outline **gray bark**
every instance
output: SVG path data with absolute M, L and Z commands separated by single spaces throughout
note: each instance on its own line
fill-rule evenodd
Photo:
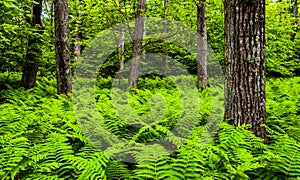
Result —
M 125 32 L 124 25 L 122 22 L 120 25 L 120 34 L 118 48 L 119 56 L 120 70 L 123 70 L 124 68 L 124 54 L 125 48 L 124 50 L 125 46 L 124 42 L 125 38 Z M 124 16 L 124 15 L 121 11 L 120 16 L 120 17 L 123 22 Z M 122 7 L 123 6 L 120 6 L 120 10 Z
M 75 41 L 74 48 L 74 60 L 77 61 L 78 61 L 81 53 L 81 47 L 80 43 L 82 38 L 82 35 L 80 31 L 79 30 L 80 24 L 77 23 L 76 26 L 74 36 Z M 76 14 L 78 14 L 78 18 L 82 17 L 82 13 L 80 11 Z
M 138 5 L 136 16 L 135 32 L 134 36 L 133 45 L 133 49 L 130 69 L 130 73 L 128 82 L 130 86 L 137 88 L 138 84 L 138 74 L 140 59 L 142 43 L 142 41 L 144 30 L 144 18 L 142 15 L 142 13 L 145 9 L 146 4 L 146 0 L 139 0 Z
M 163 60 L 165 63 L 166 68 L 169 68 L 168 59 L 168 45 L 166 41 L 167 41 L 167 38 L 164 38 L 163 51 L 164 57 L 163 55 Z M 165 15 L 164 17 L 167 21 L 168 14 L 167 15 L 168 4 L 168 0 L 164 0 L 164 5 Z M 166 35 L 168 31 L 168 25 L 166 21 L 166 25 L 165 23 L 164 28 L 163 34 Z
M 266 129 L 260 125 L 266 124 L 266 101 L 265 88 L 266 80 L 265 39 L 265 0 L 247 0 L 243 1 L 237 0 L 224 0 L 225 14 L 225 119 L 231 119 L 234 125 L 250 124 L 252 125 L 251 130 L 259 137 L 263 138 L 267 143 Z
M 57 90 L 58 94 L 63 94 L 67 95 L 70 92 L 72 92 L 71 70 L 70 63 L 70 47 L 69 38 L 68 17 L 68 1 L 66 0 L 54 0 L 54 11 L 55 29 L 55 33 L 56 39 L 55 37 L 56 59 L 56 66 L 57 86 Z
M 207 86 L 207 39 L 206 20 L 206 0 L 200 0 L 199 4 L 197 4 L 197 25 L 198 39 L 198 43 L 197 66 L 198 84 L 198 88 L 206 88 Z
M 124 51 L 125 45 L 124 41 L 125 37 L 125 33 L 124 24 L 121 24 L 120 27 L 120 31 L 119 44 L 118 46 L 119 56 L 120 70 L 123 70 L 124 68 Z

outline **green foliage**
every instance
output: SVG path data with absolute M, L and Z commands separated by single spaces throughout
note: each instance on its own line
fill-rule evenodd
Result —
M 260 177 L 263 179 L 274 179 L 274 177 L 276 177 L 275 179 L 283 179 L 287 178 L 290 179 L 294 179 L 299 178 L 300 168 L 299 170 L 300 160 L 300 144 L 292 138 L 291 139 L 288 135 L 285 135 L 281 136 L 277 136 L 277 141 L 273 144 L 269 146 L 269 150 L 266 154 L 268 155 L 265 158 L 265 162 L 268 162 L 266 168 L 266 170 L 262 171 Z M 271 173 L 267 172 L 272 172 L 272 175 Z
M 266 11 L 266 42 L 267 70 L 270 76 L 279 76 L 277 75 L 286 76 L 290 76 L 295 75 L 300 68 L 299 47 L 299 30 L 300 26 L 299 19 L 294 18 L 292 13 L 290 11 L 291 6 L 290 1 L 284 0 L 283 1 L 274 3 L 269 1 Z
M 9 1 L 1 1 L 0 4 L 0 54 L 1 52 L 0 60 L 1 66 L 0 71 L 7 70 L 7 69 L 12 70 L 19 70 L 26 53 L 27 36 L 30 32 L 29 24 L 26 21 L 26 15 L 30 12 L 27 8 L 31 1 L 26 0 L 26 1 L 11 0 Z
M 106 169 L 107 179 L 113 179 L 120 180 L 127 179 L 131 179 L 131 175 L 132 173 L 125 164 L 121 162 L 116 160 L 111 160 L 113 161 L 110 161 Z
M 288 76 L 299 75 L 300 53 L 299 55 L 300 39 L 300 27 L 299 18 L 294 18 L 291 12 L 292 4 L 287 0 L 275 2 L 268 0 L 266 7 L 266 48 L 267 68 L 268 76 Z M 98 33 L 117 23 L 125 22 L 135 17 L 135 13 L 136 1 L 114 1 L 110 0 L 100 1 L 82 0 L 84 1 L 73 0 L 69 1 L 71 56 L 74 57 L 74 43 L 75 45 L 74 33 L 78 32 L 82 35 L 81 45 L 83 50 Z M 20 71 L 24 62 L 28 48 L 28 36 L 34 34 L 36 28 L 32 28 L 28 22 L 30 15 L 30 11 L 29 7 L 33 0 L 19 1 L 20 0 L 0 1 L 0 52 L 1 72 L 6 71 Z M 163 17 L 167 16 L 169 19 L 178 21 L 196 30 L 196 1 L 181 1 L 183 0 L 170 1 L 167 8 L 163 7 L 163 2 L 156 0 L 152 0 L 147 3 L 145 16 L 154 17 Z M 206 5 L 207 11 L 207 23 L 208 41 L 222 65 L 224 61 L 224 9 L 222 1 L 218 0 L 208 0 Z M 41 46 L 43 53 L 40 59 L 40 70 L 47 74 L 55 74 L 55 67 L 54 32 L 53 13 L 50 8 L 51 2 L 47 2 L 44 7 L 43 20 L 46 28 L 42 36 L 38 37 L 42 40 Z M 168 51 L 170 56 L 184 64 L 191 73 L 196 74 L 195 65 L 195 57 L 187 54 L 175 46 L 169 44 Z M 118 58 L 112 58 L 113 60 L 106 69 L 111 70 L 118 70 Z M 162 51 L 161 45 L 155 44 L 150 44 L 151 47 L 146 47 L 147 52 L 157 52 L 157 49 Z M 130 58 L 132 48 L 130 44 L 126 44 L 126 61 Z M 76 67 L 76 63 L 72 59 L 72 67 Z M 83 16 L 78 16 L 79 11 Z M 125 18 L 120 18 L 122 14 Z
M 47 9 L 43 18 L 46 29 L 42 37 L 42 48 L 43 54 L 40 60 L 40 70 L 45 71 L 48 77 L 38 77 L 37 87 L 26 91 L 22 88 L 17 89 L 21 76 L 16 72 L 20 71 L 28 48 L 28 35 L 34 35 L 35 28 L 30 27 L 27 18 L 30 17 L 29 7 L 32 1 L 9 0 L 0 2 L 0 57 L 1 69 L 0 84 L 0 179 L 143 179 L 167 179 L 171 180 L 194 179 L 300 179 L 300 135 L 299 112 L 300 106 L 300 77 L 285 79 L 267 79 L 267 127 L 270 144 L 266 145 L 249 131 L 246 126 L 234 127 L 224 122 L 206 145 L 202 144 L 206 140 L 202 133 L 210 126 L 206 123 L 211 114 L 210 109 L 218 105 L 211 103 L 211 94 L 223 92 L 221 88 L 213 92 L 209 88 L 197 94 L 201 97 L 201 107 L 196 126 L 187 142 L 181 145 L 181 139 L 173 137 L 171 132 L 180 117 L 182 103 L 176 85 L 166 78 L 149 75 L 139 79 L 139 89 L 134 93 L 129 94 L 129 108 L 121 105 L 124 111 L 131 111 L 140 116 L 152 115 L 151 108 L 165 109 L 164 115 L 156 121 L 142 124 L 142 127 L 132 127 L 128 122 L 135 117 L 131 114 L 126 115 L 125 120 L 118 115 L 112 101 L 111 89 L 112 77 L 119 67 L 117 51 L 113 52 L 102 68 L 104 77 L 99 77 L 96 83 L 95 96 L 100 117 L 110 132 L 120 138 L 139 143 L 150 143 L 167 135 L 170 147 L 177 150 L 169 155 L 166 147 L 155 145 L 148 149 L 144 146 L 134 147 L 142 153 L 133 153 L 129 155 L 138 163 L 132 164 L 118 161 L 97 150 L 84 135 L 75 118 L 71 97 L 56 96 L 56 80 L 51 76 L 55 73 L 54 28 L 51 10 Z M 266 13 L 267 71 L 269 76 L 288 76 L 299 75 L 300 20 L 291 16 L 289 1 L 278 2 L 267 1 Z M 132 19 L 135 15 L 136 1 L 112 1 L 73 0 L 69 2 L 71 48 L 75 45 L 73 34 L 78 30 L 82 35 L 81 43 L 83 50 L 99 32 L 117 23 Z M 171 0 L 167 9 L 160 0 L 150 0 L 147 4 L 145 16 L 164 17 L 179 21 L 196 30 L 196 8 L 195 1 Z M 224 21 L 222 0 L 207 0 L 207 19 L 208 41 L 220 61 L 224 61 L 224 49 L 223 31 Z M 168 55 L 182 63 L 192 74 L 196 74 L 196 58 L 175 44 L 167 43 Z M 154 43 L 147 38 L 145 50 L 150 53 L 162 53 L 162 41 Z M 125 44 L 125 60 L 130 59 L 132 44 Z M 98 143 L 103 146 L 105 139 Z M 125 16 L 120 19 L 120 12 Z M 82 17 L 77 16 L 80 10 Z M 164 96 L 164 102 L 159 99 Z M 72 66 L 76 66 L 75 61 Z
M 281 79 L 268 79 L 267 92 L 268 130 L 271 144 L 265 145 L 261 139 L 254 136 L 252 132 L 246 130 L 249 126 L 235 127 L 223 122 L 211 141 L 204 146 L 203 141 L 203 134 L 211 105 L 207 103 L 210 98 L 209 90 L 199 93 L 204 101 L 199 117 L 199 123 L 185 144 L 178 146 L 176 151 L 169 155 L 163 146 L 156 145 L 148 149 L 143 146 L 139 147 L 143 153 L 132 153 L 132 157 L 137 160 L 137 164 L 130 164 L 111 159 L 93 147 L 84 136 L 75 119 L 70 98 L 56 95 L 55 79 L 38 78 L 38 84 L 36 88 L 26 91 L 22 88 L 14 89 L 7 84 L 8 89 L 0 91 L 1 99 L 0 110 L 0 179 L 151 179 L 247 179 L 295 179 L 300 177 L 299 166 L 300 158 L 299 133 L 300 127 L 296 124 L 299 116 L 299 78 Z M 101 116 L 111 131 L 119 136 L 138 142 L 148 142 L 161 137 L 172 126 L 180 108 L 178 99 L 172 98 L 171 94 L 177 94 L 173 86 L 167 79 L 155 78 L 157 79 L 146 78 L 142 81 L 137 95 L 132 95 L 129 100 L 136 113 L 143 115 L 149 114 L 150 106 L 147 102 L 154 93 L 162 93 L 165 97 L 165 101 L 174 104 L 166 110 L 167 115 L 156 125 L 147 130 L 142 128 L 133 129 L 118 117 L 110 103 L 110 85 L 112 78 L 99 78 L 97 84 L 100 88 L 95 90 Z M 12 83 L 18 78 L 14 74 L 6 81 Z M 7 73 L 0 78 L 5 81 Z M 172 142 L 176 147 L 176 138 Z
M 206 20 L 207 25 L 207 29 L 208 43 L 214 51 L 222 66 L 223 68 L 224 66 L 224 11 L 223 2 L 219 0 L 208 0 L 206 8 L 207 8 L 207 22 Z
M 299 141 L 300 141 L 299 131 L 300 125 L 298 120 L 300 112 L 300 90 L 299 86 L 300 82 L 300 77 L 295 77 L 288 80 L 276 79 L 269 79 L 267 87 L 267 95 L 268 99 L 267 104 L 267 115 L 269 122 L 269 127 L 275 131 L 274 134 L 278 133 L 283 134 L 287 134 L 292 137 Z
M 29 91 L 25 91 L 21 88 L 17 90 L 10 88 L 1 92 L 2 97 L 6 103 L 0 105 L 1 107 L 0 116 L 1 114 L 0 123 L 1 128 L 0 135 L 0 152 L 1 156 L 0 161 L 1 166 L 0 175 L 1 179 L 13 179 L 18 178 L 22 179 L 26 178 L 31 179 L 85 179 L 85 177 L 91 177 L 94 179 L 105 179 L 106 177 L 104 169 L 108 161 L 108 158 L 91 146 L 82 135 L 81 131 L 76 122 L 72 111 L 72 107 L 69 100 L 62 96 L 56 97 L 55 80 L 48 80 L 43 77 L 37 87 Z
M 121 100 L 126 97 L 121 96 L 121 90 L 117 89 L 112 89 L 106 84 L 112 83 L 112 79 L 99 78 L 97 83 L 101 87 L 96 89 L 96 93 L 95 94 L 100 113 L 100 117 L 105 123 L 110 131 L 123 138 L 133 139 L 138 142 L 144 143 L 153 141 L 160 138 L 168 133 L 176 125 L 181 113 L 182 103 L 179 92 L 174 83 L 166 78 L 160 78 L 156 77 L 155 79 L 147 78 L 141 79 L 140 82 L 139 88 L 136 92 L 137 96 L 132 93 L 128 96 L 129 106 L 126 104 L 113 104 L 111 91 L 115 91 L 116 96 L 114 100 L 117 103 L 119 98 Z M 135 114 L 142 116 L 150 116 L 151 122 L 145 122 L 142 121 L 134 123 L 140 123 L 144 127 L 139 129 L 132 127 L 129 123 L 131 119 L 135 119 Z M 120 117 L 115 110 L 117 108 L 129 113 Z M 161 114 L 164 116 L 155 116 L 151 116 L 153 114 Z M 119 79 L 115 79 L 116 83 L 118 83 Z M 207 106 L 203 106 L 202 109 L 207 108 Z M 201 96 L 205 97 L 209 95 L 208 94 Z M 131 110 L 134 114 L 130 114 Z M 151 112 L 153 110 L 156 112 Z

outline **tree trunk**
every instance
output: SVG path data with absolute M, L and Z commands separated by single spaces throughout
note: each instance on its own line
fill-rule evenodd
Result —
M 223 118 L 232 120 L 234 125 L 250 124 L 252 125 L 251 130 L 259 137 L 263 138 L 267 143 L 266 129 L 260 125 L 266 124 L 266 104 L 265 85 L 266 81 L 265 48 L 265 0 L 247 0 L 243 1 L 237 0 L 224 0 L 225 14 L 225 117 Z
M 144 20 L 143 29 L 143 36 L 141 37 L 146 37 L 147 33 L 146 27 L 146 23 Z M 142 41 L 142 47 L 145 46 L 144 47 L 141 54 L 146 54 L 147 53 L 146 50 L 145 42 Z M 143 38 L 142 39 L 143 41 Z
M 124 43 L 125 37 L 125 32 L 124 25 L 122 22 L 120 25 L 120 32 L 119 43 L 118 47 L 119 57 L 120 68 L 118 69 L 123 70 L 124 68 L 124 61 L 125 41 Z M 121 20 L 123 21 L 124 19 L 124 15 L 121 11 L 120 15 Z M 123 5 L 120 5 L 120 12 L 122 9 Z
M 164 38 L 163 48 L 163 52 L 164 56 L 163 55 L 163 60 L 165 63 L 165 67 L 168 68 L 169 68 L 168 59 L 168 47 L 167 38 Z M 168 25 L 167 21 L 168 13 L 167 15 L 168 4 L 168 0 L 164 0 L 164 10 L 165 14 L 164 17 L 166 21 L 166 25 L 165 23 L 164 28 L 163 35 L 166 35 L 168 31 Z
M 123 70 L 124 68 L 124 57 L 125 45 L 124 41 L 125 37 L 125 33 L 124 24 L 120 24 L 120 30 L 119 45 L 118 47 L 119 55 L 120 70 Z
M 23 66 L 22 74 L 21 85 L 27 89 L 33 88 L 36 84 L 36 78 L 38 69 L 39 59 L 42 55 L 42 51 L 40 47 L 41 43 L 41 39 L 35 34 L 30 34 L 28 40 L 28 48 L 27 50 L 25 63 Z M 42 34 L 43 33 L 44 25 L 42 22 L 41 18 L 42 8 L 42 0 L 37 0 L 32 4 L 31 8 L 32 16 L 33 17 L 29 18 L 30 23 L 33 28 L 37 25 L 40 25 L 40 29 L 35 32 L 36 33 Z
M 71 70 L 70 65 L 70 49 L 69 38 L 68 17 L 68 1 L 66 0 L 54 0 L 54 11 L 55 29 L 55 33 L 56 39 L 55 37 L 56 57 L 56 66 L 57 86 L 57 90 L 58 94 L 63 94 L 67 95 L 69 93 L 67 92 L 72 92 Z
M 133 43 L 133 49 L 131 63 L 130 70 L 129 81 L 128 82 L 130 86 L 137 88 L 138 82 L 138 74 L 140 59 L 142 43 L 142 41 L 144 30 L 144 17 L 140 14 L 145 10 L 146 0 L 139 0 L 138 5 L 136 16 L 135 33 Z
M 206 20 L 206 0 L 200 0 L 197 5 L 197 23 L 198 39 L 198 43 L 197 66 L 198 84 L 198 88 L 206 88 L 207 86 L 207 39 Z
M 78 61 L 81 53 L 81 47 L 80 43 L 82 38 L 82 35 L 79 29 L 80 24 L 77 23 L 76 25 L 77 25 L 75 29 L 74 37 L 75 41 L 74 48 L 74 60 L 77 61 Z M 79 10 L 78 12 L 78 17 L 79 19 L 82 15 L 82 14 Z

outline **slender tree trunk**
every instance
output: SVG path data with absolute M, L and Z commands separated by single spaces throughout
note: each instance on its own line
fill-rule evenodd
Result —
M 36 78 L 38 69 L 39 59 L 40 58 L 42 54 L 41 45 L 41 38 L 34 34 L 30 34 L 28 40 L 28 47 L 26 55 L 26 59 L 22 72 L 21 86 L 25 87 L 27 89 L 33 88 L 36 84 Z M 35 32 L 41 34 L 42 34 L 44 29 L 44 24 L 43 24 L 41 19 L 42 7 L 42 0 L 37 0 L 32 4 L 31 8 L 32 16 L 33 17 L 29 18 L 30 23 L 33 28 L 37 25 L 40 25 L 40 29 Z
M 225 119 L 229 119 L 232 120 L 234 125 L 250 124 L 252 125 L 251 130 L 259 137 L 263 138 L 267 143 L 266 129 L 260 125 L 266 124 L 266 104 L 265 85 L 266 81 L 265 48 L 265 0 L 247 0 L 243 1 L 237 0 L 224 0 L 225 14 Z
M 167 38 L 164 38 L 163 48 L 163 52 L 164 56 L 163 55 L 163 60 L 165 63 L 165 67 L 168 68 L 169 68 L 168 59 L 168 49 Z M 164 0 L 164 9 L 165 13 L 164 18 L 167 20 L 168 14 L 167 15 L 168 4 L 168 0 Z M 166 20 L 166 24 L 164 25 L 164 29 L 163 34 L 166 35 L 168 31 L 168 25 Z
M 82 35 L 79 29 L 80 24 L 77 23 L 77 25 L 75 29 L 74 37 L 75 41 L 74 48 L 74 60 L 77 61 L 78 61 L 81 53 L 81 47 L 80 43 L 82 38 Z M 82 14 L 79 10 L 77 14 L 78 16 L 79 19 L 82 15 Z
M 135 34 L 134 36 L 133 45 L 133 49 L 131 63 L 130 70 L 129 81 L 128 82 L 130 86 L 137 88 L 138 82 L 138 74 L 140 59 L 142 43 L 143 34 L 144 32 L 144 17 L 141 15 L 143 10 L 145 10 L 146 0 L 139 0 L 138 5 L 136 16 Z
M 143 36 L 142 37 L 146 37 L 147 33 L 146 27 L 146 23 L 144 20 L 143 29 Z M 144 46 L 144 49 L 142 50 L 142 54 L 146 54 L 146 46 L 143 45 L 145 45 L 145 42 L 143 42 L 143 38 L 142 39 L 142 48 Z
M 197 22 L 198 40 L 198 44 L 197 65 L 198 83 L 198 88 L 206 88 L 207 86 L 207 39 L 206 20 L 206 0 L 200 0 L 197 5 Z
M 55 29 L 55 33 L 56 39 L 55 37 L 56 57 L 56 66 L 57 86 L 57 90 L 58 94 L 68 94 L 68 92 L 72 92 L 71 70 L 70 65 L 70 47 L 69 38 L 68 17 L 68 1 L 66 0 L 54 0 L 54 11 Z
M 125 45 L 124 41 L 125 37 L 125 33 L 124 24 L 120 24 L 120 30 L 119 45 L 118 47 L 119 55 L 120 70 L 123 70 L 124 68 L 124 57 Z
M 122 22 L 120 25 L 120 34 L 118 47 L 119 57 L 120 68 L 118 69 L 123 70 L 124 68 L 124 58 L 125 44 L 124 39 L 125 41 L 125 32 L 124 25 Z M 120 16 L 120 17 L 123 22 L 124 16 L 124 15 L 121 11 Z M 120 9 L 122 9 L 122 7 L 124 6 L 120 5 Z

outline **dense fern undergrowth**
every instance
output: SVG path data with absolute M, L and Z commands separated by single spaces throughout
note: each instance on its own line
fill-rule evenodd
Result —
M 39 77 L 37 87 L 26 91 L 22 88 L 17 89 L 11 86 L 19 81 L 21 75 L 13 74 L 7 79 L 5 74 L 1 74 L 0 80 L 6 84 L 0 92 L 0 179 L 109 179 L 168 179 L 172 180 L 195 179 L 300 179 L 300 126 L 299 122 L 300 112 L 300 77 L 280 79 L 268 79 L 267 88 L 267 128 L 270 141 L 268 145 L 263 144 L 262 140 L 254 136 L 246 127 L 235 127 L 225 122 L 221 123 L 218 131 L 206 146 L 201 146 L 201 135 L 204 129 L 212 103 L 203 103 L 199 115 L 197 124 L 188 140 L 175 151 L 154 161 L 147 161 L 150 157 L 131 155 L 139 162 L 131 164 L 116 160 L 96 149 L 85 137 L 76 121 L 71 98 L 56 95 L 55 78 Z M 140 115 L 149 113 L 150 106 L 148 102 L 153 93 L 158 93 L 164 96 L 168 107 L 166 112 L 159 124 L 150 128 L 131 129 L 126 123 L 122 122 L 114 110 L 110 98 L 110 84 L 112 79 L 108 78 L 104 79 L 100 78 L 97 84 L 96 99 L 101 117 L 111 132 L 121 137 L 143 143 L 155 140 L 164 135 L 164 129 L 171 129 L 179 116 L 180 102 L 172 96 L 179 93 L 167 80 L 161 78 L 141 80 L 137 95 L 131 96 L 130 103 L 136 113 Z M 210 89 L 198 93 L 202 100 L 209 102 Z

